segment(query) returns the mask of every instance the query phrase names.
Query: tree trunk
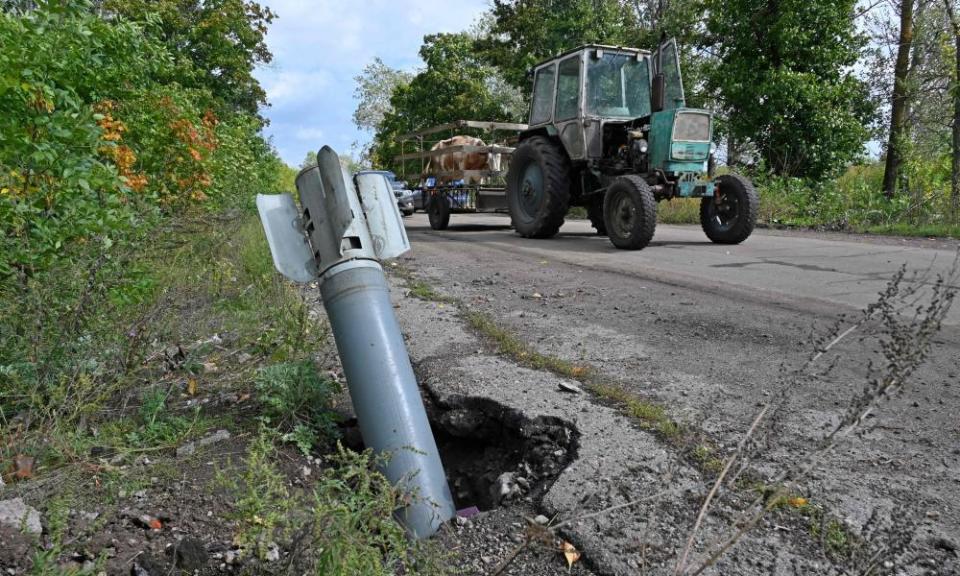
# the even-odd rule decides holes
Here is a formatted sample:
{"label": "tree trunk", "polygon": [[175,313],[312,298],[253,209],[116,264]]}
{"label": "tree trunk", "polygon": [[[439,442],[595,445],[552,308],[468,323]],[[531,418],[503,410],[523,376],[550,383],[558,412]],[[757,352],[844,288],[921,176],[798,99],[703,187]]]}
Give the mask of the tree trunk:
{"label": "tree trunk", "polygon": [[950,219],[952,223],[960,223],[960,24],[957,20],[953,4],[954,0],[943,0],[955,35],[955,76],[952,88],[952,93],[954,108],[952,131],[952,171],[950,205]]}
{"label": "tree trunk", "polygon": [[891,198],[896,194],[898,178],[902,159],[900,152],[900,147],[904,131],[907,94],[907,83],[913,34],[913,0],[901,0],[901,9],[899,43],[894,75],[894,80],[891,113],[890,132],[887,148],[883,187],[886,198]]}

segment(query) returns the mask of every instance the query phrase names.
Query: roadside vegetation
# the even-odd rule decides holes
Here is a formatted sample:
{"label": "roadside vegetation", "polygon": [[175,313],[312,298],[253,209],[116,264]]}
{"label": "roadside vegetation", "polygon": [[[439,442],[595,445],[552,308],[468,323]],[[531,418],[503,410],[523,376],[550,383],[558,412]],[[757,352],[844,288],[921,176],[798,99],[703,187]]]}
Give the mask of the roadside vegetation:
{"label": "roadside vegetation", "polygon": [[228,565],[238,571],[337,574],[439,573],[435,552],[410,544],[392,514],[402,497],[379,472],[374,457],[338,448],[341,395],[336,358],[324,319],[314,311],[311,296],[278,279],[253,204],[254,193],[293,189],[293,174],[261,134],[264,93],[250,72],[271,58],[263,39],[273,14],[255,2],[58,1],[0,2],[0,363],[0,505],[24,503],[37,511],[43,534],[1,526],[0,566],[17,574],[162,574]]}
{"label": "roadside vegetation", "polygon": [[[718,119],[715,137],[721,167],[750,175],[761,196],[759,221],[764,225],[892,234],[960,237],[960,112],[956,54],[960,29],[953,0],[870,2],[862,0],[820,0],[771,4],[754,0],[707,0],[556,2],[545,0],[497,1],[468,31],[425,36],[421,50],[422,68],[412,71],[393,69],[376,59],[356,79],[357,108],[353,121],[373,137],[361,160],[386,169],[399,151],[397,135],[462,119],[526,122],[531,86],[527,73],[534,64],[585,43],[654,49],[662,34],[678,38],[688,106],[712,109]],[[699,203],[676,200],[660,204],[660,222],[699,223]],[[410,164],[408,172],[416,175],[420,167]]]}

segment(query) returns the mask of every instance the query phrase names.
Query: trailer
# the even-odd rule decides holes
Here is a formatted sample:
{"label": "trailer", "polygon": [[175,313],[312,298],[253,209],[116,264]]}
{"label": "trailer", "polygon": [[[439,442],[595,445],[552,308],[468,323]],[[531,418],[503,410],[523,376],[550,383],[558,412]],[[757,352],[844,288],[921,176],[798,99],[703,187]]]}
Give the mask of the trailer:
{"label": "trailer", "polygon": [[[399,136],[400,154],[394,158],[395,170],[403,180],[418,181],[424,209],[428,212],[431,229],[443,230],[448,227],[451,214],[508,212],[506,193],[506,175],[510,157],[515,149],[511,144],[515,143],[519,134],[529,127],[525,124],[483,121],[462,120],[455,122],[433,127]],[[428,169],[431,159],[454,153],[500,155],[499,170],[489,169],[441,171]],[[431,149],[448,136],[467,134],[481,134],[486,146],[458,145],[436,150]]]}

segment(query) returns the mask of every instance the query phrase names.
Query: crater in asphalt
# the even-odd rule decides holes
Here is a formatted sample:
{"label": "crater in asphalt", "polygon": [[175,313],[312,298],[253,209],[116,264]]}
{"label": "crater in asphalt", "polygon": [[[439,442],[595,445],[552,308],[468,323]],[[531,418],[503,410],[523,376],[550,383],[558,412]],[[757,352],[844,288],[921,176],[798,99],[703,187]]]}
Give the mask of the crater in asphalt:
{"label": "crater in asphalt", "polygon": [[522,499],[539,500],[559,474],[576,456],[579,434],[572,425],[555,418],[541,417],[531,419],[492,400],[481,398],[467,398],[443,405],[428,400],[427,410],[457,509],[475,506],[484,512]]}
{"label": "crater in asphalt", "polygon": [[[476,506],[481,511],[488,511],[521,500],[538,501],[567,465],[575,459],[579,443],[579,432],[571,424],[552,417],[527,418],[517,411],[486,398],[468,398],[442,405],[432,398],[423,398],[457,510]],[[365,448],[356,419],[348,418],[338,424],[344,447],[359,452]]]}

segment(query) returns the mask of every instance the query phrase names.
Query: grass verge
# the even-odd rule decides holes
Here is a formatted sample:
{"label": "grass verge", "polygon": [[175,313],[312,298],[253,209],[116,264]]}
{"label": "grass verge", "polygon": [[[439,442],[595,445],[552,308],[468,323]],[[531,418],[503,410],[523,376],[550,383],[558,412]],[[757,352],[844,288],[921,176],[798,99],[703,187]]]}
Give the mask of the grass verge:
{"label": "grass verge", "polygon": [[427,283],[417,278],[413,272],[401,266],[396,266],[391,269],[406,281],[410,294],[422,300],[455,305],[469,327],[486,342],[495,348],[497,354],[509,358],[522,366],[551,372],[559,376],[578,381],[599,398],[615,403],[624,413],[634,418],[642,428],[656,432],[669,441],[678,445],[687,445],[689,439],[684,427],[669,417],[664,407],[654,402],[639,397],[625,389],[621,384],[605,376],[595,368],[589,365],[571,362],[551,355],[540,353],[515,334],[498,323],[486,313],[465,307],[456,299],[440,294]]}
{"label": "grass verge", "polygon": [[[17,568],[36,574],[131,572],[120,550],[109,558],[95,545],[105,526],[114,542],[142,542],[140,552],[164,558],[165,526],[144,542],[141,528],[131,523],[123,509],[170,514],[169,521],[207,542],[236,548],[246,571],[256,572],[270,556],[279,553],[303,574],[442,574],[441,562],[425,547],[409,545],[393,514],[403,498],[378,471],[372,456],[333,450],[336,422],[330,408],[339,385],[324,374],[336,363],[327,323],[312,311],[307,295],[276,275],[257,216],[247,211],[182,217],[154,231],[137,246],[121,246],[106,254],[88,254],[79,266],[66,267],[17,287],[7,287],[0,308],[0,467],[7,486],[0,489],[0,500],[12,491],[39,509],[52,545],[37,544],[16,558]],[[233,433],[222,459],[212,447],[196,458],[178,455],[175,450],[220,428]],[[322,473],[304,481],[300,465],[318,460],[324,458]],[[64,510],[97,512],[97,522],[86,526]],[[208,465],[220,470],[221,482],[211,479]],[[71,563],[77,558],[92,558],[88,567]],[[191,519],[175,515],[187,508]],[[0,549],[0,565],[8,560]]]}

